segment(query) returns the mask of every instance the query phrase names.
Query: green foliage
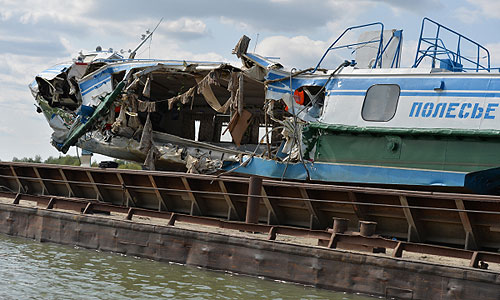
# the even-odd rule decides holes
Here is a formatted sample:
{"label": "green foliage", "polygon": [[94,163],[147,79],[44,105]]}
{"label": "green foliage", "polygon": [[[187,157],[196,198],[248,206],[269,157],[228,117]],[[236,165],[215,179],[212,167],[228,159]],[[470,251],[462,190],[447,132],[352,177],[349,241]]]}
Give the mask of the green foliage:
{"label": "green foliage", "polygon": [[[78,166],[80,165],[80,161],[78,157],[69,155],[57,157],[50,156],[46,160],[42,161],[41,155],[37,155],[33,158],[25,157],[20,159],[15,157],[11,160],[14,162],[42,163],[50,164],[54,164],[65,165]],[[124,169],[141,170],[142,168],[141,164],[124,160],[116,159],[114,160],[118,165],[118,169]],[[90,165],[93,167],[98,167],[99,163],[95,161]]]}
{"label": "green foliage", "polygon": [[52,164],[69,165],[78,166],[80,165],[80,161],[78,157],[69,155],[57,157],[53,157],[51,156],[46,159],[47,160],[42,161],[42,159],[40,155],[35,155],[35,157],[34,158],[28,157],[21,158],[13,157],[12,161],[15,162],[41,163]]}
{"label": "green foliage", "polygon": [[47,158],[44,162],[44,163],[48,164],[52,164],[67,165],[78,166],[80,165],[80,161],[78,157],[69,155],[65,155],[67,156],[61,156],[57,158],[51,156]]}
{"label": "green foliage", "polygon": [[143,167],[139,164],[135,162],[125,161],[126,160],[115,159],[114,161],[118,163],[118,169],[124,169],[141,170],[142,168]]}
{"label": "green foliage", "polygon": [[15,162],[20,162],[37,163],[41,163],[42,161],[42,159],[40,155],[36,155],[34,158],[30,158],[26,157],[20,159],[16,157],[13,157],[12,161]]}

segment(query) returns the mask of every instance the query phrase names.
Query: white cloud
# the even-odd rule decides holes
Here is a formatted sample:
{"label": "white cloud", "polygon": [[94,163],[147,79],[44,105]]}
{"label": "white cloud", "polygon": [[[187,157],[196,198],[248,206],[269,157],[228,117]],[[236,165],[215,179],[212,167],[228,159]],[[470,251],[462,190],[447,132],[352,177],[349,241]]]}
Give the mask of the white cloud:
{"label": "white cloud", "polygon": [[247,31],[251,29],[251,26],[248,24],[239,20],[238,20],[223,16],[220,16],[219,21],[222,24],[230,26],[237,28],[241,30]]}
{"label": "white cloud", "polygon": [[498,13],[500,10],[500,1],[496,0],[466,0],[474,7],[480,8],[479,9],[483,15],[490,18],[499,19],[500,15]]}
{"label": "white cloud", "polygon": [[150,49],[148,49],[149,45],[147,45],[140,50],[139,53],[138,58],[152,58],[176,60],[189,60],[212,61],[217,61],[226,62],[227,60],[225,57],[217,53],[211,51],[207,52],[201,52],[203,51],[195,52],[199,49],[191,49],[182,47],[177,43],[173,43],[170,37],[165,35],[156,35],[155,33]]}
{"label": "white cloud", "polygon": [[43,1],[31,0],[24,1],[20,3],[17,1],[9,1],[1,0],[0,4],[2,11],[1,15],[9,18],[15,15],[22,24],[36,24],[46,18],[50,18],[62,22],[66,22],[70,23],[78,21],[76,17],[84,15],[89,10],[91,2],[87,1],[67,1],[47,0]]}
{"label": "white cloud", "polygon": [[183,18],[173,21],[169,21],[163,26],[167,31],[179,33],[188,33],[205,34],[207,31],[207,27],[205,23],[198,19]]}
{"label": "white cloud", "polygon": [[500,19],[500,15],[498,13],[500,10],[500,1],[496,0],[465,0],[471,5],[467,6],[461,6],[455,9],[455,13],[458,19],[467,24],[472,24],[481,21],[483,17],[494,19]]}
{"label": "white cloud", "polygon": [[327,42],[312,40],[305,36],[285,37],[287,36],[272,36],[264,39],[257,45],[256,52],[265,56],[280,57],[279,62],[284,65],[291,68],[295,67],[298,68],[308,68],[316,65],[327,46]]}
{"label": "white cloud", "polygon": [[0,127],[0,134],[12,135],[10,134],[14,133],[14,129],[5,125],[1,126]]}
{"label": "white cloud", "polygon": [[463,7],[459,7],[455,10],[455,14],[459,20],[460,20],[464,23],[468,24],[472,24],[478,21],[480,18],[482,14],[480,10],[478,9],[473,9],[462,6]]}
{"label": "white cloud", "polygon": [[421,0],[417,1],[411,0],[370,0],[370,2],[375,3],[386,3],[391,10],[397,14],[401,14],[403,10],[410,12],[424,12],[430,9],[438,10],[443,8],[443,5],[440,0]]}
{"label": "white cloud", "polygon": [[[418,42],[417,40],[405,40],[403,39],[402,51],[401,56],[401,61],[400,66],[403,67],[410,67],[414,64],[415,60],[415,58]],[[422,62],[421,66],[425,65],[425,62]]]}
{"label": "white cloud", "polygon": [[5,21],[9,19],[12,15],[12,12],[10,11],[4,10],[0,10],[0,19],[1,21]]}
{"label": "white cloud", "polygon": [[490,60],[491,67],[500,67],[500,55],[493,55],[500,53],[500,42],[496,42],[498,43],[490,43],[485,45],[485,46],[489,51],[491,55],[491,62]]}
{"label": "white cloud", "polygon": [[[0,78],[0,86],[3,86],[7,84],[17,84],[24,87],[27,87],[28,83],[32,81],[35,75],[44,70],[57,63],[68,59],[70,57],[64,57],[48,59],[44,57],[29,56],[23,55],[10,54],[6,54],[0,55]],[[7,99],[11,96],[2,91],[0,94],[0,99],[5,98]]]}
{"label": "white cloud", "polygon": [[63,46],[67,53],[73,54],[77,52],[78,50],[78,49],[74,47],[74,46],[68,38],[61,36],[60,35],[59,40],[61,45]]}

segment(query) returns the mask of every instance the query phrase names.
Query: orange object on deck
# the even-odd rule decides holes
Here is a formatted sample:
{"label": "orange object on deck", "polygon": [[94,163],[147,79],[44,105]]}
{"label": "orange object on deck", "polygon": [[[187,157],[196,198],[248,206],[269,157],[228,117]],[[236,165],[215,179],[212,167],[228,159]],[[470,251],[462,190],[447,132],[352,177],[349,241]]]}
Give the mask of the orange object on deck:
{"label": "orange object on deck", "polygon": [[[304,105],[305,100],[304,95],[304,91],[300,91],[297,89],[295,89],[293,97],[294,99],[297,104]],[[288,111],[288,106],[285,106],[285,111]]]}
{"label": "orange object on deck", "polygon": [[304,91],[299,91],[297,88],[294,92],[294,98],[296,103],[302,105],[304,105]]}

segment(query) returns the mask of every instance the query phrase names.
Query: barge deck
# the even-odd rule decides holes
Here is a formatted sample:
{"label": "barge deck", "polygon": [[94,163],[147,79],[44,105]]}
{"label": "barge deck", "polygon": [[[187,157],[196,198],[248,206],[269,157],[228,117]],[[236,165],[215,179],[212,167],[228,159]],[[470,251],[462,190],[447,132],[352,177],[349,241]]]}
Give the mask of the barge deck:
{"label": "barge deck", "polygon": [[[471,259],[417,253],[411,251],[420,245],[408,244],[410,251],[401,251],[398,258],[398,249],[390,249],[385,253],[368,253],[363,251],[339,249],[345,241],[340,238],[337,249],[317,245],[319,231],[314,239],[313,233],[298,235],[279,226],[275,234],[237,230],[228,226],[214,226],[211,218],[186,216],[173,222],[169,219],[143,214],[131,215],[125,211],[120,212],[108,203],[106,215],[103,210],[80,213],[82,206],[78,206],[81,200],[14,194],[10,198],[5,192],[0,199],[0,233],[30,238],[43,242],[51,242],[120,253],[232,272],[310,285],[331,290],[361,293],[392,299],[471,299],[476,296],[482,299],[497,299],[500,289],[500,255],[491,253],[470,252]],[[483,256],[489,260],[488,270],[471,267],[475,258]],[[343,233],[339,237],[360,236],[353,233]],[[449,248],[450,250],[465,253],[469,251]],[[228,224],[239,224],[234,221],[222,221]],[[242,223],[240,229],[250,225]],[[428,246],[442,249],[446,247]],[[303,234],[310,229],[303,229]]]}
{"label": "barge deck", "polygon": [[[500,196],[495,196],[423,190],[404,190],[269,180],[263,180],[254,187],[253,199],[258,200],[252,218],[260,224],[322,230],[333,227],[333,219],[347,219],[347,231],[359,231],[360,222],[376,222],[375,234],[391,239],[420,243],[452,246],[469,250],[483,250],[498,253],[500,245]],[[249,188],[251,180],[243,177],[190,174],[175,172],[144,171],[90,168],[22,163],[0,162],[0,186],[2,191],[30,195],[44,195],[92,200],[97,204],[112,204],[129,208],[215,218],[242,222],[246,220]]]}

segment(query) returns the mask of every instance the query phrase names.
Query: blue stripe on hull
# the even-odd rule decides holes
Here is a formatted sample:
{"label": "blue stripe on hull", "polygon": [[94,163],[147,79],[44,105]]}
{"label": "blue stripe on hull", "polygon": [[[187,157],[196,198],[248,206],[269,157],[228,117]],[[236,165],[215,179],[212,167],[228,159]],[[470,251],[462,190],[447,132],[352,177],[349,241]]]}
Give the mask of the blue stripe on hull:
{"label": "blue stripe on hull", "polygon": [[[84,79],[83,81],[79,83],[79,87],[82,92],[82,95],[85,95],[94,89],[100,87],[105,80],[107,82],[111,80],[111,75],[118,72],[123,71],[127,71],[133,68],[137,68],[144,67],[153,66],[158,64],[158,62],[146,62],[144,63],[133,63],[113,65],[107,67],[92,76],[92,77]],[[162,64],[166,65],[167,63],[163,62]]]}
{"label": "blue stripe on hull", "polygon": [[[462,97],[483,98],[500,98],[500,93],[481,93],[459,92],[423,92],[401,91],[400,96],[414,96],[437,97]],[[328,92],[329,96],[333,95],[352,96],[365,96],[367,91],[342,91],[332,90]]]}
{"label": "blue stripe on hull", "polygon": [[[347,75],[341,75],[332,79],[325,88],[329,95],[365,95],[367,89],[374,84],[398,84],[401,88],[401,96],[426,96],[459,97],[500,97],[500,76],[494,74],[487,76],[482,74],[474,76],[474,74],[467,76],[448,77],[449,74],[418,74],[410,78],[398,76],[378,74],[378,75],[360,77]],[[293,90],[302,86],[323,86],[327,80],[324,76],[310,76],[308,77],[297,77],[292,79],[292,84]],[[290,80],[287,79],[282,81],[269,84],[268,90],[286,93],[290,93]],[[270,80],[283,77],[270,72],[266,78]],[[441,85],[442,81],[444,84],[444,90],[437,92],[433,89]]]}
{"label": "blue stripe on hull", "polygon": [[[437,97],[460,97],[483,98],[500,98],[500,92],[461,92],[457,91],[449,92],[445,90],[441,92],[431,91],[418,91],[404,90],[403,87],[400,96],[414,96]],[[332,89],[327,91],[327,95],[330,96],[334,95],[347,96],[366,96],[366,90],[353,91],[338,89]],[[268,90],[282,93],[289,94],[290,90],[287,88],[280,88],[272,86],[268,86]],[[375,84],[375,82],[372,83]]]}
{"label": "blue stripe on hull", "polygon": [[[306,162],[305,164],[309,172],[310,179],[315,181],[334,182],[368,183],[373,184],[413,185],[428,186],[464,187],[466,172],[450,172],[434,170],[427,170],[396,168],[373,166],[321,163],[314,163]],[[239,173],[280,179],[281,178],[292,180],[307,180],[307,173],[302,163],[290,163],[287,168],[285,163],[253,157],[251,161],[244,166],[240,166],[233,171]],[[237,167],[239,163],[225,163],[223,169],[227,171]]]}

